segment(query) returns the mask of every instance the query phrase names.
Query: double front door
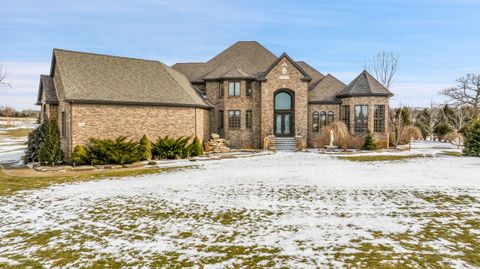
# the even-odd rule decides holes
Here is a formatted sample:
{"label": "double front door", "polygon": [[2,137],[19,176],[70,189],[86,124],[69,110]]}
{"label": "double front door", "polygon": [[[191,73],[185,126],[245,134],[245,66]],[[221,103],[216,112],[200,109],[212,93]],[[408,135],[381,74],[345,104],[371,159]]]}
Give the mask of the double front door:
{"label": "double front door", "polygon": [[279,111],[275,112],[275,136],[292,136],[292,113],[291,111],[287,112],[277,112]]}

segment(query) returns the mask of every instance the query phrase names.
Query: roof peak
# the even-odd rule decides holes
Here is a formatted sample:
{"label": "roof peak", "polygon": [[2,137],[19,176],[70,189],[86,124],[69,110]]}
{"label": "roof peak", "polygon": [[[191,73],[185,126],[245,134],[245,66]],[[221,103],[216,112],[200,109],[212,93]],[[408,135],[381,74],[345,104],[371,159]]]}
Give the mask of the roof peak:
{"label": "roof peak", "polygon": [[161,63],[160,61],[156,60],[154,60],[139,58],[130,57],[122,56],[107,54],[98,53],[81,51],[70,50],[64,49],[54,48],[53,51],[54,54],[57,51],[70,53],[87,54],[85,55],[99,56],[124,59],[132,60],[145,61],[152,62],[156,62]]}

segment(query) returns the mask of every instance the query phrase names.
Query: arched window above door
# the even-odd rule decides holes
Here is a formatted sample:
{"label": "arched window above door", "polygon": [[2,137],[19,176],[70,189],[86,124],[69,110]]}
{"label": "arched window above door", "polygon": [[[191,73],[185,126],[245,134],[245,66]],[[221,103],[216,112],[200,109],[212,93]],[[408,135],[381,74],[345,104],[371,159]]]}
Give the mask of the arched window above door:
{"label": "arched window above door", "polygon": [[280,92],[275,95],[275,110],[291,110],[292,108],[292,98],[290,94],[286,92]]}

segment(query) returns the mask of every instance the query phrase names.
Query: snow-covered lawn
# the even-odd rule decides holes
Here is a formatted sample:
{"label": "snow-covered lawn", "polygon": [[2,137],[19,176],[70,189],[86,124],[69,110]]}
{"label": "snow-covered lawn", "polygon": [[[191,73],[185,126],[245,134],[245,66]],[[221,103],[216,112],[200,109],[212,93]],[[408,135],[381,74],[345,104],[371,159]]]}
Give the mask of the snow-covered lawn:
{"label": "snow-covered lawn", "polygon": [[443,150],[456,151],[452,146],[436,143],[414,143],[414,153],[433,157],[417,158],[391,162],[355,162],[340,160],[333,156],[315,153],[280,153],[257,157],[194,163],[199,166],[162,174],[114,180],[105,180],[55,186],[47,189],[23,192],[9,197],[0,197],[0,265],[41,265],[45,267],[77,268],[82,266],[101,267],[181,267],[220,268],[230,267],[301,268],[377,268],[382,265],[425,268],[480,268],[480,159],[440,155]]}

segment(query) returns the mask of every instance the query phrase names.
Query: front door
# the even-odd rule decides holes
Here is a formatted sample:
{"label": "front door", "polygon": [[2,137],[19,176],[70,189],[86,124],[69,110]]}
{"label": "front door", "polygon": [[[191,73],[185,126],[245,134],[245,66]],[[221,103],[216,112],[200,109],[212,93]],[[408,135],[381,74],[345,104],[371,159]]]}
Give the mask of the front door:
{"label": "front door", "polygon": [[293,92],[286,90],[280,90],[275,93],[274,114],[274,124],[275,136],[293,136],[293,120],[294,122],[293,115],[294,115],[293,110]]}
{"label": "front door", "polygon": [[275,123],[275,135],[278,136],[291,136],[292,134],[292,113],[290,112],[276,112]]}

